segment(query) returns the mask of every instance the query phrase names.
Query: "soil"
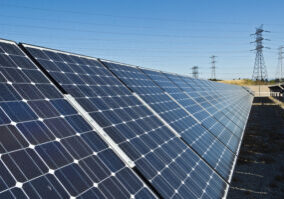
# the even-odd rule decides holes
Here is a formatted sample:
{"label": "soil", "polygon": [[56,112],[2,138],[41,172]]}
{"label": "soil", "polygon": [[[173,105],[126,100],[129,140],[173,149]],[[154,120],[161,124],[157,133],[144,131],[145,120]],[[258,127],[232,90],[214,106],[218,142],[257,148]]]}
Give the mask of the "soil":
{"label": "soil", "polygon": [[227,199],[251,198],[280,199],[284,199],[284,109],[268,97],[256,97],[253,104],[244,137],[234,174]]}

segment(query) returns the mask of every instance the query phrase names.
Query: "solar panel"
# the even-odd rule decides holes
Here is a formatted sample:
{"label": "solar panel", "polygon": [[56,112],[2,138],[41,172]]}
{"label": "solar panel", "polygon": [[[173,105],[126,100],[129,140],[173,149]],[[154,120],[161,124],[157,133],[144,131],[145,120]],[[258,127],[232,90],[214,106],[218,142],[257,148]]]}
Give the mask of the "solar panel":
{"label": "solar panel", "polygon": [[139,173],[157,195],[164,198],[220,198],[224,196],[228,185],[217,173],[177,136],[152,112],[148,109],[146,104],[138,98],[105,67],[96,59],[24,44],[25,49],[34,57],[34,59],[54,81],[58,83],[62,92],[69,94],[79,103],[90,117],[97,122],[104,132],[110,136],[114,141],[128,156],[135,164],[134,170]]}
{"label": "solar panel", "polygon": [[[182,94],[180,94],[184,96],[182,98],[186,100],[188,100],[186,99],[192,100],[186,104],[188,104],[187,108],[191,112],[193,113],[195,111],[194,115],[201,121],[203,121],[204,125],[208,128],[210,128],[212,123],[213,124],[219,123],[218,126],[220,132],[222,127],[227,132],[231,132],[233,136],[237,136],[237,140],[239,138],[242,131],[240,127],[235,124],[228,118],[219,111],[220,107],[217,108],[217,107],[213,105],[217,103],[212,96],[214,93],[209,91],[212,90],[203,86],[203,91],[194,91],[186,92],[183,89],[184,84],[180,83],[180,82],[184,81],[178,76],[174,75],[165,73],[165,74],[177,87]],[[195,110],[191,111],[191,106],[194,106]],[[202,116],[198,113],[202,112]]]}
{"label": "solar panel", "polygon": [[[218,100],[213,103],[217,107],[223,112],[224,107],[228,109],[233,109],[233,107],[236,107],[246,114],[249,112],[249,108],[251,104],[252,98],[252,96],[247,94],[242,88],[234,85],[227,85],[214,82],[210,82],[211,88],[213,88],[215,92],[211,91],[210,91],[212,96],[216,99]],[[233,111],[231,111],[231,114],[233,115],[236,113]],[[189,80],[189,78],[185,78],[185,82]],[[242,106],[246,107],[243,110]],[[241,128],[244,125],[240,125]]]}
{"label": "solar panel", "polygon": [[[192,97],[202,105],[202,101],[206,100],[205,104],[209,102],[211,103],[209,108],[207,108],[208,112],[212,115],[238,137],[240,138],[242,133],[244,129],[245,124],[249,112],[249,108],[253,97],[243,93],[241,87],[228,86],[230,88],[220,88],[220,86],[223,87],[222,84],[217,85],[214,86],[215,83],[211,83],[211,85],[206,92],[202,91],[202,93],[197,94],[197,91],[187,90],[187,86],[182,85],[184,84],[179,85],[182,89],[186,91],[186,93]],[[190,78],[180,77],[185,81],[190,84],[192,84],[192,80],[189,81]],[[235,106],[236,110],[233,110]]]}
{"label": "solar panel", "polygon": [[[237,153],[240,146],[240,141],[245,127],[245,123],[239,124],[241,127],[237,126],[233,121],[244,119],[244,121],[247,121],[249,110],[252,100],[251,96],[247,95],[241,87],[236,87],[234,86],[227,88],[234,91],[230,93],[234,96],[229,100],[228,108],[233,107],[238,104],[241,103],[246,106],[243,116],[239,111],[227,115],[227,118],[221,110],[224,109],[222,101],[220,105],[217,104],[222,100],[216,100],[214,99],[225,94],[223,93],[216,96],[216,91],[221,84],[210,85],[209,81],[200,80],[196,80],[186,77],[182,77],[189,80],[187,81],[193,83],[188,84],[183,81],[181,76],[167,73],[162,73],[154,71],[142,69],[147,75],[155,81],[157,85],[158,85],[173,96],[177,101],[191,113],[201,122],[209,118],[212,120],[217,119],[218,122],[220,122],[234,135],[238,137],[238,145],[235,145],[235,153]],[[195,88],[200,88],[194,82],[199,82],[197,81],[203,82],[202,90],[192,89]],[[231,179],[232,171],[233,171],[231,166],[230,171],[229,182]],[[225,89],[222,89],[222,92],[225,92]],[[205,123],[204,127],[205,126],[209,127]],[[242,107],[238,107],[239,110]],[[208,113],[204,113],[206,110]],[[220,127],[218,131],[221,131]],[[170,79],[172,83],[169,81]],[[214,92],[210,91],[213,90]]]}
{"label": "solar panel", "polygon": [[[203,148],[199,153],[203,157],[205,152],[205,155],[204,159],[210,162],[211,166],[217,170],[219,174],[223,176],[227,181],[231,172],[232,168],[233,161],[235,157],[233,153],[225,146],[230,146],[231,142],[225,143],[221,143],[222,139],[218,138],[221,136],[215,136],[210,133],[210,127],[208,132],[204,127],[204,125],[202,126],[203,121],[207,118],[212,116],[208,114],[208,112],[198,104],[189,96],[185,94],[182,90],[169,79],[165,76],[171,76],[172,79],[180,77],[174,77],[174,75],[162,73],[150,70],[140,69],[150,78],[161,88],[171,96],[175,100],[187,111],[198,121],[202,123],[195,122],[192,126],[181,132],[185,140],[187,140],[187,144],[194,145],[196,149]],[[218,122],[213,119],[214,123]],[[221,129],[218,130],[221,131]]]}
{"label": "solar panel", "polygon": [[[231,127],[233,126],[228,124],[232,121],[240,127],[241,133],[237,127],[234,127],[230,130],[236,134],[240,139],[236,155],[239,153],[242,139],[249,114],[251,105],[253,100],[253,96],[248,94],[240,87],[232,85],[227,85],[221,84],[214,82],[201,80],[204,84],[205,82],[207,86],[200,91],[197,89],[193,89],[193,85],[200,80],[196,80],[191,78],[179,75],[180,79],[174,78],[173,82],[185,91],[188,95],[192,96],[196,96],[196,92],[199,92],[198,96],[202,96],[216,108],[212,108],[206,106],[207,110],[216,117],[219,121],[224,123],[224,121],[228,122],[227,127],[229,126]],[[237,155],[234,161],[234,166],[236,163]],[[229,181],[233,178],[231,174]],[[199,99],[195,102],[203,101]],[[185,81],[180,81],[181,78]],[[227,119],[223,116],[226,115]],[[228,120],[229,117],[231,121]],[[215,110],[218,109],[218,112]]]}
{"label": "solar panel", "polygon": [[[143,72],[138,69],[108,62],[105,62],[112,71],[121,79],[134,91],[144,99],[166,122],[172,126],[172,127],[186,142],[188,144],[215,169],[219,171],[217,172],[227,180],[231,171],[234,155],[203,127],[184,110],[167,95],[150,79]],[[168,82],[164,84],[170,90],[174,89]],[[150,73],[156,73],[152,71],[147,71]]]}
{"label": "solar panel", "polygon": [[0,198],[85,198],[144,198],[156,198],[147,186],[119,157],[114,151],[67,101],[61,93],[31,61],[15,43],[8,41],[0,40],[0,143]]}

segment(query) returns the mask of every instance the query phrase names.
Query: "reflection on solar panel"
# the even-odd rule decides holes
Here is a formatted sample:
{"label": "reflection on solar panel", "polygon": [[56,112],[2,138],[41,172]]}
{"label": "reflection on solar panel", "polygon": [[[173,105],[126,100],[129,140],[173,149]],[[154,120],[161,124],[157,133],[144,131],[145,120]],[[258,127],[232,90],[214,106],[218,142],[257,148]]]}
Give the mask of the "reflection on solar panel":
{"label": "reflection on solar panel", "polygon": [[243,88],[215,83],[203,80],[197,80],[182,76],[129,66],[108,61],[103,61],[93,58],[25,44],[20,44],[21,50],[14,42],[0,41],[0,158],[0,198],[68,198],[73,197],[85,199],[90,198],[170,198],[174,199],[187,198],[221,198],[226,196],[242,138],[253,97]]}
{"label": "reflection on solar panel", "polygon": [[[222,130],[226,128],[219,124],[218,128],[214,128],[216,133],[220,133],[218,135],[209,133],[202,125],[202,120],[199,121],[194,119],[191,115],[192,110],[183,108],[179,103],[184,104],[190,104],[194,105],[196,104],[173,83],[165,76],[161,73],[148,70],[141,70],[137,68],[112,63],[108,62],[104,62],[124,83],[140,96],[180,135],[185,141],[189,145],[207,162],[225,179],[229,180],[232,169],[235,156],[231,151],[218,140],[224,141],[223,137],[227,136],[225,144],[229,147],[233,145],[235,149],[238,147],[238,142],[232,133]],[[198,119],[202,118],[208,114],[204,109],[203,112],[200,111]],[[211,118],[214,122],[211,126],[218,122]],[[212,127],[207,130],[212,131]],[[231,138],[235,138],[233,143]],[[154,81],[154,82],[149,78],[150,76]],[[171,94],[163,92],[166,91]],[[234,150],[235,153],[237,149]]]}
{"label": "reflection on solar panel", "polygon": [[[181,105],[185,108],[184,112],[188,111],[195,119],[194,123],[184,122],[189,125],[184,129],[176,129],[182,135],[183,139],[197,151],[213,168],[217,170],[219,174],[227,180],[228,180],[233,163],[234,155],[226,146],[230,146],[230,142],[225,144],[221,143],[219,139],[220,136],[215,136],[210,133],[211,128],[206,129],[204,125],[202,127],[203,119],[210,116],[207,112],[196,103],[162,73],[157,72],[143,69],[142,71],[155,81],[156,84],[158,85]],[[175,121],[168,121],[169,123],[180,122],[177,117]],[[212,119],[215,124],[217,122],[213,119]],[[201,124],[197,122],[200,120]],[[179,124],[174,126],[180,126]],[[234,137],[231,134],[230,137]]]}
{"label": "reflection on solar panel", "polygon": [[[212,82],[206,81],[201,81],[207,84],[207,89],[199,92],[193,92],[192,89],[188,89],[188,86],[183,86],[185,84],[179,85],[179,81],[175,81],[175,83],[193,98],[202,106],[206,108],[206,110],[210,113],[220,122],[234,133],[237,137],[241,137],[242,131],[246,121],[249,110],[250,105],[250,101],[252,96],[247,94],[244,90],[239,87],[233,85],[229,86]],[[188,84],[195,86],[196,84],[196,80],[189,78],[180,77]],[[206,107],[206,102],[202,105],[202,101],[206,101],[210,105]],[[234,107],[237,107],[237,112],[233,111]],[[226,109],[231,113],[225,114]],[[227,117],[224,117],[224,113]],[[237,115],[240,113],[242,115]]]}
{"label": "reflection on solar panel", "polygon": [[0,151],[1,155],[0,168],[0,198],[67,198],[71,197],[86,198],[129,198],[133,196],[140,198],[156,198],[132,170],[125,165],[113,151],[98,135],[94,130],[64,98],[62,94],[51,83],[43,74],[14,43],[6,41],[0,41],[0,72],[1,76],[0,91]]}
{"label": "reflection on solar panel", "polygon": [[[233,151],[232,144],[233,146],[232,140],[240,139],[240,135],[242,134],[244,125],[242,129],[235,124],[227,117],[220,111],[223,107],[217,107],[212,105],[219,103],[212,97],[218,97],[218,95],[215,95],[216,85],[213,88],[214,92],[212,92],[212,87],[208,89],[208,85],[200,86],[196,85],[192,87],[191,86],[195,84],[189,84],[182,80],[181,76],[171,74],[167,73],[161,73],[149,70],[141,69],[144,73],[148,75],[158,85],[165,91],[169,93],[173,98],[189,112],[205,127],[222,142],[230,149],[235,153],[237,149]],[[225,179],[228,179],[230,173],[232,173],[228,171],[232,171],[232,165],[234,157],[232,157],[232,153],[219,143],[216,139],[214,145],[222,149],[221,151],[215,149],[217,148],[204,145],[204,150],[210,148],[214,151],[218,151],[217,154],[222,155],[220,159],[216,158],[212,165],[214,169],[217,162],[219,168],[216,169]],[[245,100],[241,100],[245,92],[241,89],[236,89],[233,94],[233,97],[238,99],[233,99],[229,102],[231,103],[229,107],[233,106],[234,101],[239,101],[245,104],[250,104]],[[230,137],[226,145],[226,143],[221,133],[216,135],[214,132],[223,132],[221,129],[226,129],[227,128],[226,132]],[[201,148],[202,144],[197,144],[195,140],[191,138],[195,133],[190,133],[187,137],[187,139],[190,139],[189,144],[192,143],[196,144],[198,148]],[[187,78],[183,78],[189,80],[198,82],[206,84],[209,81],[201,81],[203,80],[196,81],[195,79]],[[202,141],[207,140],[206,144],[210,144],[214,142],[205,137],[203,138],[198,138],[202,140]],[[212,131],[212,126],[216,125],[217,123],[218,125],[217,131]],[[194,90],[193,87],[197,88],[201,88],[201,90]],[[204,159],[208,159],[212,162],[213,161],[209,159],[213,156],[208,157]],[[220,114],[222,118],[215,116]],[[197,137],[201,135],[201,133],[196,135]],[[223,93],[227,90],[223,89]],[[218,122],[222,122],[221,126]],[[218,163],[217,160],[221,160]],[[222,102],[220,105],[223,106]],[[247,113],[246,117],[249,115]],[[207,156],[207,150],[206,153]]]}
{"label": "reflection on solar panel", "polygon": [[86,111],[103,129],[134,162],[137,169],[148,182],[159,196],[166,198],[204,198],[208,197],[219,198],[223,196],[227,185],[215,171],[211,168],[192,150],[181,140],[140,101],[106,68],[95,59],[40,48],[24,45],[29,52],[35,57],[37,61],[68,94],[71,94]]}
{"label": "reflection on solar panel", "polygon": [[[214,99],[214,93],[209,86],[205,87],[203,90],[199,91],[192,91],[186,92],[186,87],[183,91],[183,89],[186,83],[181,79],[181,77],[169,74],[165,74],[171,81],[177,85],[181,92],[185,93],[185,98],[191,101],[185,105],[186,108],[193,113],[197,115],[196,116],[200,121],[204,121],[204,125],[206,125],[206,123],[210,123],[207,118],[210,118],[210,116],[213,116],[211,120],[214,123],[216,123],[216,120],[229,130],[229,131],[239,138],[240,134],[242,133],[242,129],[235,124],[228,118],[223,116],[221,112],[219,110],[223,108],[223,104],[219,104],[219,105],[220,106],[216,107],[218,103],[219,102]],[[234,94],[234,96],[238,99],[234,99],[237,100],[239,99],[239,93],[236,93],[242,91],[242,89],[240,90],[236,90]],[[191,109],[191,106],[193,106],[197,109],[193,110]],[[204,116],[203,117],[199,114],[201,111]],[[218,118],[215,114],[219,114]],[[216,104],[216,106],[213,105]],[[186,101],[185,99],[183,100]]]}

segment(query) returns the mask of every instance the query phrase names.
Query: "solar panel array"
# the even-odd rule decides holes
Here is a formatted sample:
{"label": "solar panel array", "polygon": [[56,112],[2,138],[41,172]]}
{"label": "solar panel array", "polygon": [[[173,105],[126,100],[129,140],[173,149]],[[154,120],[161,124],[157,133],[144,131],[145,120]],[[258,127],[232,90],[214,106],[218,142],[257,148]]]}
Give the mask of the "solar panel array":
{"label": "solar panel array", "polygon": [[0,198],[67,198],[71,197],[86,198],[129,198],[133,195],[139,198],[156,198],[132,170],[125,165],[113,151],[97,134],[91,127],[65,99],[59,91],[14,43],[9,43],[2,41],[0,45],[0,55],[1,59],[0,66],[1,81],[0,86],[0,130],[1,156],[0,167],[1,181]]}
{"label": "solar panel array", "polygon": [[[238,138],[228,129],[213,118],[206,110],[199,106],[199,108],[195,101],[174,84],[177,80],[173,81],[167,78],[165,74],[155,71],[127,66],[110,62],[104,62],[125,84],[144,99],[166,122],[172,126],[175,130],[184,140],[190,146],[222,176],[225,180],[229,181],[233,164],[235,157],[234,153],[236,153],[239,142]],[[167,74],[167,76],[173,76],[175,75]],[[180,79],[177,75],[175,79]],[[195,96],[199,94],[196,92]]]}
{"label": "solar panel array", "polygon": [[226,196],[243,135],[253,96],[242,87],[226,85],[208,81],[194,79],[184,76],[146,69],[94,58],[26,44],[17,45],[13,42],[2,40],[0,44],[0,155],[0,198],[148,198],[221,198]]}
{"label": "solar panel array", "polygon": [[[211,169],[189,148],[179,139],[152,113],[114,76],[102,65],[97,60],[85,58],[73,55],[68,55],[58,52],[52,52],[46,49],[34,49],[26,48],[31,51],[38,61],[57,82],[81,104],[94,120],[96,120],[105,131],[125,152],[135,163],[138,169],[164,198],[170,198],[176,195],[191,196],[200,197],[213,191],[216,196],[221,197],[225,188],[226,183]],[[59,69],[50,68],[50,64],[64,61],[71,71],[58,67]],[[72,64],[76,66],[76,72],[71,68]],[[41,52],[49,57],[38,56]],[[195,176],[196,180],[189,177],[191,175]],[[91,77],[89,82],[86,77]],[[182,164],[187,165],[184,169]],[[207,182],[212,182],[208,186]],[[69,80],[63,82],[66,78]],[[54,59],[54,62],[49,61]]]}

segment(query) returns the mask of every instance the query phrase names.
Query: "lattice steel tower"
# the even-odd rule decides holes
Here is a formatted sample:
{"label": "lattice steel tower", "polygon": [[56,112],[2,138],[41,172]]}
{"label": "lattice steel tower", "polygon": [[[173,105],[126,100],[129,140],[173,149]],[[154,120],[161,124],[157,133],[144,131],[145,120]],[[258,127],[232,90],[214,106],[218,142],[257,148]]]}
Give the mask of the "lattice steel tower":
{"label": "lattice steel tower", "polygon": [[280,84],[283,81],[284,77],[283,71],[284,73],[283,64],[283,60],[284,56],[283,58],[284,51],[283,53],[284,46],[281,46],[277,49],[279,50],[278,57],[278,65],[276,73],[276,79],[280,80],[279,81]]}
{"label": "lattice steel tower", "polygon": [[263,25],[262,25],[257,28],[256,29],[255,33],[251,35],[255,37],[255,41],[254,41],[250,43],[255,43],[255,49],[251,50],[254,51],[256,51],[256,54],[254,66],[252,78],[252,80],[265,81],[269,80],[268,79],[267,71],[264,59],[263,52],[263,48],[268,48],[263,46],[263,40],[268,40],[263,38],[263,32],[270,32],[268,31],[263,30]]}
{"label": "lattice steel tower", "polygon": [[217,56],[212,55],[214,56],[209,57],[211,58],[211,79],[214,79],[212,80],[216,79],[216,59],[215,61],[216,57]]}
{"label": "lattice steel tower", "polygon": [[193,78],[198,78],[199,74],[198,70],[198,66],[193,66],[192,68],[192,72]]}

